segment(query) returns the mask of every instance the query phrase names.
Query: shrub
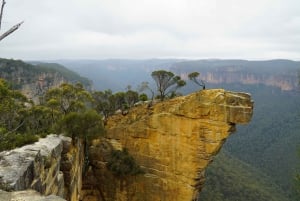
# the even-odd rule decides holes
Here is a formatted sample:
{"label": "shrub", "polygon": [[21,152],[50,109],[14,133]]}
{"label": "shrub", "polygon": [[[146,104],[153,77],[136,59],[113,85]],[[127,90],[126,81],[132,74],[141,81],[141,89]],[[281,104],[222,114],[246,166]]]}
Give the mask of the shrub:
{"label": "shrub", "polygon": [[142,169],[140,167],[136,162],[134,158],[128,153],[127,149],[123,149],[122,151],[118,150],[113,150],[111,153],[110,158],[107,164],[107,168],[111,171],[112,171],[114,175],[120,177],[127,176],[131,176],[135,175],[142,174],[144,173]]}

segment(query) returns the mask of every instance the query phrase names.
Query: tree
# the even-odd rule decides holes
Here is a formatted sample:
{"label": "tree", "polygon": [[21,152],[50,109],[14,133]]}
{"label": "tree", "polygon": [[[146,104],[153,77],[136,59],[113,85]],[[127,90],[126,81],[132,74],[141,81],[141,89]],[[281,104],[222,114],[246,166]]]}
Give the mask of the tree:
{"label": "tree", "polygon": [[146,91],[144,90],[149,90],[151,94],[151,100],[155,99],[154,98],[154,91],[149,87],[149,83],[147,82],[142,82],[140,86],[138,87],[138,91],[141,92]]}
{"label": "tree", "polygon": [[86,91],[83,87],[83,85],[78,83],[74,85],[66,83],[64,83],[58,88],[54,88],[47,91],[45,97],[46,104],[50,105],[58,110],[63,114],[65,115],[71,112],[75,112],[84,111],[88,105],[91,105],[92,99],[92,97],[90,93]]}
{"label": "tree", "polygon": [[87,110],[82,113],[75,112],[71,112],[64,116],[58,124],[58,127],[61,132],[63,132],[74,140],[77,138],[87,139],[91,139],[96,136],[103,134],[103,130],[102,117],[94,110]]}
{"label": "tree", "polygon": [[27,132],[27,125],[26,125],[29,112],[30,108],[30,104],[26,97],[19,92],[10,88],[6,81],[0,78],[0,151],[12,149],[18,146],[20,146],[37,141],[37,136],[33,135],[32,132]]}
{"label": "tree", "polygon": [[143,93],[139,95],[139,100],[142,101],[147,101],[148,99],[148,98],[147,94]]}
{"label": "tree", "polygon": [[25,104],[27,102],[28,102],[27,98],[18,91],[10,89],[10,88],[7,83],[7,82],[2,79],[0,79],[0,125],[6,126],[5,127],[8,132],[14,132],[18,130],[24,123],[24,118],[23,116],[24,112],[19,112],[21,111],[25,109],[26,109]]}
{"label": "tree", "polygon": [[[0,41],[15,31],[22,25],[23,21],[15,25],[9,29],[1,35],[0,36]],[[0,31],[2,27],[2,19],[3,15],[4,7],[6,3],[5,0],[2,0],[2,3],[0,13]]]}
{"label": "tree", "polygon": [[115,110],[115,98],[114,98],[111,90],[106,90],[104,91],[96,91],[92,93],[93,101],[93,106],[97,112],[103,115],[106,120],[110,115],[114,114]]}
{"label": "tree", "polygon": [[159,98],[163,101],[165,99],[166,95],[172,92],[174,92],[179,88],[185,86],[186,82],[183,80],[181,80],[180,76],[176,76],[171,72],[163,70],[159,70],[158,71],[154,71],[151,75],[154,80],[155,80],[159,94]]}
{"label": "tree", "polygon": [[203,80],[201,80],[201,84],[198,80],[198,76],[199,78],[200,73],[196,72],[191,72],[193,73],[188,74],[189,79],[198,85],[202,87],[202,89],[205,89],[205,84]]}
{"label": "tree", "polygon": [[125,94],[125,100],[126,104],[130,107],[129,108],[133,107],[136,102],[138,102],[139,98],[139,96],[137,92],[132,90],[128,90]]}
{"label": "tree", "polygon": [[144,172],[141,168],[136,162],[134,158],[130,155],[127,149],[123,149],[122,151],[120,150],[112,150],[111,153],[110,157],[106,165],[106,166],[108,169],[108,170],[112,171],[114,175],[120,178],[124,178],[126,176],[130,176],[128,175],[135,176],[133,175],[143,174]]}

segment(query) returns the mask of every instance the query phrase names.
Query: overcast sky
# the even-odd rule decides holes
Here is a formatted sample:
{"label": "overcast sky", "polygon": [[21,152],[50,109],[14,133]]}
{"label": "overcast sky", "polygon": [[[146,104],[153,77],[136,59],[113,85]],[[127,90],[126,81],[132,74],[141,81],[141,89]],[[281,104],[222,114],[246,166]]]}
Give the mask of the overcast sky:
{"label": "overcast sky", "polygon": [[7,58],[38,60],[45,59],[90,59],[123,58],[139,59],[150,58],[185,58],[198,59],[205,58],[258,59],[272,59],[279,58],[300,60],[300,0],[295,0],[6,0],[1,33],[20,21],[25,21],[19,30],[0,42],[0,57]]}

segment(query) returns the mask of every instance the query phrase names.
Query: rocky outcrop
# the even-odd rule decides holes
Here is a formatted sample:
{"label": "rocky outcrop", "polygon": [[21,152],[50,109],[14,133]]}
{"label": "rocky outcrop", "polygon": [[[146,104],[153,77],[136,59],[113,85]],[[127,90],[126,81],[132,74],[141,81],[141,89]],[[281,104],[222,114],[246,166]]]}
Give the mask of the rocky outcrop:
{"label": "rocky outcrop", "polygon": [[62,198],[54,195],[44,196],[37,192],[33,190],[20,191],[10,192],[0,191],[0,201],[64,201],[66,200]]}
{"label": "rocky outcrop", "polygon": [[[4,196],[10,196],[12,200],[15,198],[20,197],[24,200],[46,200],[61,200],[64,198],[71,201],[75,201],[79,200],[81,185],[81,179],[83,160],[83,150],[80,141],[77,142],[76,146],[73,146],[70,138],[54,135],[50,135],[45,138],[41,139],[33,145],[29,145],[9,151],[0,152],[0,189],[8,191],[17,191],[13,193],[0,192],[0,198]],[[23,191],[28,189],[33,189],[30,191]],[[27,199],[23,199],[23,197],[27,197]],[[56,196],[62,197],[60,199]]]}
{"label": "rocky outcrop", "polygon": [[[229,135],[235,131],[235,125],[249,122],[252,116],[253,104],[249,94],[231,92],[218,89],[214,90],[205,90],[186,96],[158,103],[153,106],[144,105],[133,109],[126,116],[116,115],[110,118],[107,123],[107,134],[105,139],[95,140],[90,148],[91,166],[87,180],[83,183],[87,184],[83,192],[83,200],[129,201],[186,201],[195,200],[204,183],[204,173],[207,166],[218,152]],[[145,174],[137,176],[119,177],[115,176],[106,167],[111,150],[126,148],[144,170]]]}
{"label": "rocky outcrop", "polygon": [[[235,125],[250,122],[252,115],[253,103],[249,94],[231,92],[220,89],[213,90],[203,90],[189,95],[150,105],[141,105],[132,109],[125,115],[114,115],[108,120],[106,137],[94,140],[89,149],[89,166],[82,181],[83,164],[85,157],[82,143],[79,141],[72,143],[70,138],[54,135],[50,135],[35,144],[0,153],[0,189],[5,190],[0,192],[0,200],[51,201],[57,200],[80,201],[165,201],[183,201],[196,200],[205,180],[204,175],[205,169],[220,149],[228,136],[235,131]],[[117,176],[107,169],[106,163],[110,160],[112,150],[126,148],[145,173],[133,176]]]}

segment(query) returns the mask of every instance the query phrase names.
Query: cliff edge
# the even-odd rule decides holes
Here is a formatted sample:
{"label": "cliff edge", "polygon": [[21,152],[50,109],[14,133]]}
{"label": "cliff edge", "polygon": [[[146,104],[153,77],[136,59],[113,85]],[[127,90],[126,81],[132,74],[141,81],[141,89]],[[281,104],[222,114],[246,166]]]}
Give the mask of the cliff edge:
{"label": "cliff edge", "polygon": [[[195,93],[158,103],[152,106],[142,105],[132,109],[127,115],[115,115],[108,119],[107,126],[107,134],[105,139],[95,140],[90,148],[90,158],[91,168],[83,184],[83,200],[90,200],[123,201],[127,200],[136,201],[142,200],[147,201],[186,201],[197,200],[198,193],[203,186],[205,169],[220,149],[228,136],[235,131],[235,125],[248,123],[251,119],[253,110],[253,102],[249,94],[232,92],[221,89],[199,91]],[[114,149],[123,149],[127,149],[146,173],[138,176],[117,177],[106,168],[110,153]]]}

